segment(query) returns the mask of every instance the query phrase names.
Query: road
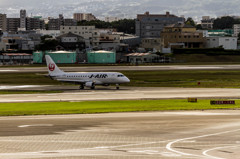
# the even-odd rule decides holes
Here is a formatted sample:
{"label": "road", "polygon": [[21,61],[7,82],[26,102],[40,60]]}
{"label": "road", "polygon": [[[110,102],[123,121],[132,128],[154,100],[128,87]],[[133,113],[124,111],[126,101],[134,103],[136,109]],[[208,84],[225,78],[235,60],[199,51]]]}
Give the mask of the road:
{"label": "road", "polygon": [[84,115],[66,115],[18,117],[0,117],[0,153],[1,159],[75,159],[82,158],[91,159],[95,158],[102,159],[175,159],[233,159],[238,158],[240,154],[240,141],[239,137],[240,131],[240,110],[226,110],[224,111],[204,111],[158,112],[136,113],[120,113],[106,114]]}
{"label": "road", "polygon": [[[240,65],[173,65],[153,66],[154,65],[146,66],[117,66],[111,65],[113,66],[101,66],[81,67],[59,67],[63,70],[69,72],[87,72],[102,71],[106,72],[107,71],[123,71],[134,70],[138,71],[149,70],[238,70],[240,69]],[[47,72],[47,68],[45,67],[20,67],[4,68],[0,67],[0,72]]]}

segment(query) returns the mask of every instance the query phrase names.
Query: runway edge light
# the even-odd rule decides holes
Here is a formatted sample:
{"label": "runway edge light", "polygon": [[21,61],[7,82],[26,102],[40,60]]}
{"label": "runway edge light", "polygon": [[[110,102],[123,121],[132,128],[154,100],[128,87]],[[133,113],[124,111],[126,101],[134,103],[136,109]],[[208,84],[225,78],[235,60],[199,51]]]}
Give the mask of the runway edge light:
{"label": "runway edge light", "polygon": [[197,102],[197,98],[188,98],[188,102],[195,103]]}

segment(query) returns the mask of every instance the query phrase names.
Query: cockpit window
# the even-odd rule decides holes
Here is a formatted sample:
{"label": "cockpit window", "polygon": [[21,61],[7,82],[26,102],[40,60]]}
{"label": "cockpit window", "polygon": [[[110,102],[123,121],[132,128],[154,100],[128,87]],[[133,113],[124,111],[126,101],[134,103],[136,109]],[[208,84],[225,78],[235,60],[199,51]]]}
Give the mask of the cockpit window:
{"label": "cockpit window", "polygon": [[124,75],[118,75],[118,77],[124,77]]}

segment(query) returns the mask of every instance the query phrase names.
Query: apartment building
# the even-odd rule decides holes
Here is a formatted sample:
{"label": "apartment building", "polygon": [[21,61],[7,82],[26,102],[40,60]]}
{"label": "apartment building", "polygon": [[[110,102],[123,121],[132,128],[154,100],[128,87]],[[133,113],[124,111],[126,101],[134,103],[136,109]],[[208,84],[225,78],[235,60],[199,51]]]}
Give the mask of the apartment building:
{"label": "apartment building", "polygon": [[60,20],[58,19],[49,19],[48,26],[48,30],[60,30],[60,25],[61,27]]}
{"label": "apartment building", "polygon": [[139,14],[137,15],[136,24],[136,35],[140,37],[141,38],[160,38],[161,34],[161,32],[165,26],[172,25],[170,24],[184,23],[185,20],[186,19],[182,17],[178,17],[168,12],[165,13],[167,14],[151,14],[148,12],[144,13],[146,14]]}
{"label": "apartment building", "polygon": [[7,18],[7,31],[10,32],[17,32],[18,30],[19,27],[20,29],[20,18]]}
{"label": "apartment building", "polygon": [[95,28],[95,26],[60,26],[60,34],[65,34],[70,32],[74,34],[78,35],[84,38],[85,40],[86,46],[89,47],[95,47],[99,45],[99,40],[100,34]]}
{"label": "apartment building", "polygon": [[88,21],[97,20],[97,18],[91,13],[74,13],[73,15],[73,19],[77,21],[81,21],[85,20]]}
{"label": "apartment building", "polygon": [[205,41],[205,39],[202,32],[197,32],[195,27],[185,24],[175,24],[167,26],[166,26],[163,30],[161,34],[161,38],[163,41],[163,48],[203,48]]}
{"label": "apartment building", "polygon": [[203,16],[201,21],[201,25],[203,29],[212,29],[213,28],[213,24],[215,19],[214,18],[210,18],[210,16]]}
{"label": "apartment building", "polygon": [[26,19],[26,10],[20,10],[20,28],[22,29],[26,29],[26,22],[27,24]]}
{"label": "apartment building", "polygon": [[77,21],[73,19],[64,19],[63,21],[63,25],[66,26],[77,26]]}
{"label": "apartment building", "polygon": [[0,14],[0,29],[2,29],[2,31],[5,31],[3,32],[7,31],[7,19],[6,14]]}
{"label": "apartment building", "polygon": [[12,32],[17,32],[19,30],[32,30],[41,29],[45,29],[45,24],[44,20],[41,19],[41,17],[27,17],[26,14],[26,10],[21,10],[20,13],[20,18],[7,18],[7,31]]}
{"label": "apartment building", "polygon": [[40,17],[32,17],[34,18],[27,17],[26,20],[26,30],[33,30],[42,29],[40,30],[45,29],[45,24],[44,20],[40,19]]}
{"label": "apartment building", "polygon": [[77,21],[74,19],[64,19],[63,15],[61,14],[60,13],[59,18],[54,19],[54,18],[49,19],[48,24],[48,30],[60,30],[60,26],[77,26]]}

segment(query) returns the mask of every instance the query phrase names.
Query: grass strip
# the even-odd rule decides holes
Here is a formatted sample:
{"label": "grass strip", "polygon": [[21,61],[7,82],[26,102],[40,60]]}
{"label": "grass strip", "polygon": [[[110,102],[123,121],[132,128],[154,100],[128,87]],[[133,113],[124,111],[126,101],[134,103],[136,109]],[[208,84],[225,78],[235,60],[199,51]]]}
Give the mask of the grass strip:
{"label": "grass strip", "polygon": [[[240,88],[240,70],[179,70],[169,71],[163,70],[165,71],[118,71],[123,73],[130,78],[131,82],[123,85],[123,86],[144,87],[177,87],[200,88]],[[18,73],[0,73],[0,81],[1,85],[25,85],[26,83],[29,85],[59,85],[63,83],[49,79],[51,78],[46,78],[43,74],[33,73]],[[200,85],[197,84],[200,82]]]}
{"label": "grass strip", "polygon": [[236,100],[236,105],[210,105],[210,100],[200,100],[196,103],[188,103],[187,100],[182,99],[178,99],[174,100],[143,100],[109,101],[97,101],[75,102],[54,102],[32,103],[0,103],[0,116],[11,116],[34,115],[45,115],[68,114],[83,114],[102,113],[125,112],[132,112],[153,111],[157,111],[180,110],[192,110],[225,109],[236,109],[240,108],[240,100]]}

